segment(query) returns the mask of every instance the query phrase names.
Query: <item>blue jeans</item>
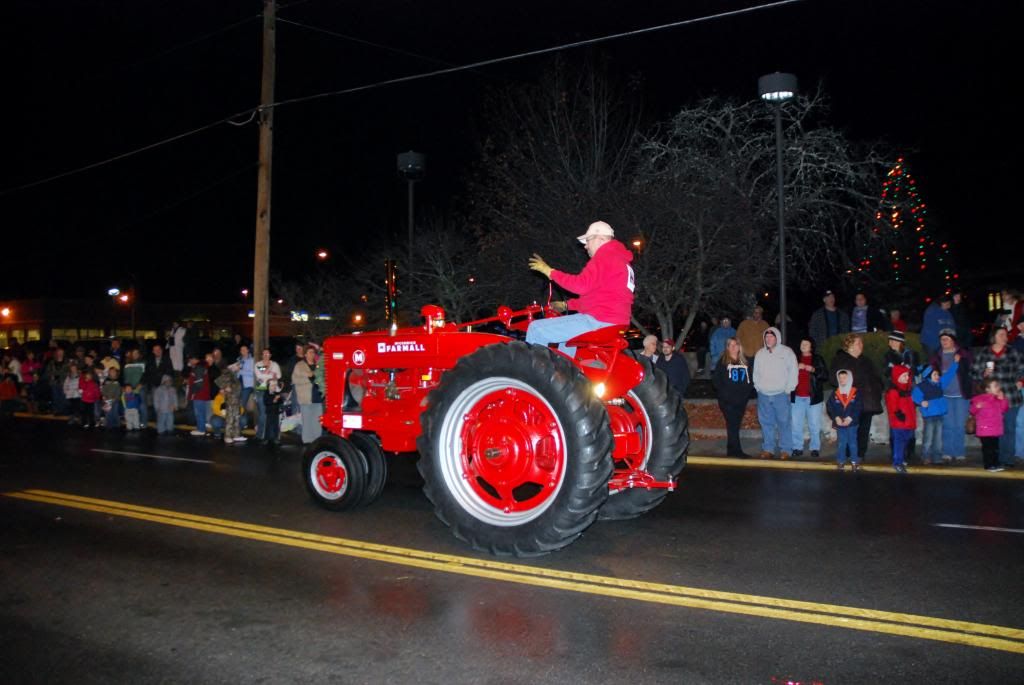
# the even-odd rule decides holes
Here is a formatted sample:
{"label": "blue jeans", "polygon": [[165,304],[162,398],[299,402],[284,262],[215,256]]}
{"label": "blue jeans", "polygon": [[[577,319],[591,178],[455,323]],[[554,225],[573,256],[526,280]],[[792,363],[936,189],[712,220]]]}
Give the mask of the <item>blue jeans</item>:
{"label": "blue jeans", "polygon": [[169,433],[173,433],[174,429],[174,412],[158,412],[157,417],[157,432],[160,434]]}
{"label": "blue jeans", "polygon": [[766,452],[774,452],[777,446],[780,452],[791,452],[793,435],[791,424],[791,414],[789,393],[781,393],[773,395],[765,395],[758,392],[757,399],[758,418],[762,432],[762,450]]}
{"label": "blue jeans", "polygon": [[804,444],[803,433],[805,418],[808,425],[809,435],[809,449],[813,451],[819,451],[821,446],[821,403],[810,405],[810,397],[804,397],[796,396],[791,405],[792,445],[795,449],[802,449]]}
{"label": "blue jeans", "polygon": [[243,411],[241,416],[239,425],[241,429],[248,427],[251,422],[249,418],[247,405],[250,397],[254,391],[253,387],[244,387],[241,389],[240,400],[240,405]]}
{"label": "blue jeans", "polygon": [[922,447],[922,458],[924,462],[937,463],[941,462],[942,450],[942,440],[943,416],[924,417],[923,424]]}
{"label": "blue jeans", "polygon": [[138,393],[140,397],[139,415],[141,428],[147,428],[150,417],[150,411],[152,394],[152,390],[143,383],[138,386]]}
{"label": "blue jeans", "polygon": [[256,390],[253,395],[256,406],[256,421],[255,430],[257,439],[265,439],[267,417],[266,416],[266,407],[264,401],[266,391],[260,390]]}
{"label": "blue jeans", "polygon": [[214,436],[218,437],[223,436],[226,426],[226,422],[224,418],[213,414],[210,418],[211,429]]}
{"label": "blue jeans", "polygon": [[850,426],[836,427],[838,441],[836,458],[838,464],[842,465],[846,463],[848,455],[850,463],[859,464],[857,431],[859,426],[855,424]]}
{"label": "blue jeans", "polygon": [[905,465],[905,454],[907,446],[914,435],[914,429],[892,429],[893,449],[893,466]]}
{"label": "blue jeans", "polygon": [[999,460],[1002,465],[1012,465],[1015,461],[1014,457],[1016,438],[1016,425],[1020,407],[1010,407],[1004,415],[1004,429],[1003,434],[999,439]]}
{"label": "blue jeans", "polygon": [[105,414],[105,428],[115,430],[120,428],[122,406],[119,400],[112,403],[110,410]]}
{"label": "blue jeans", "polygon": [[965,435],[965,426],[970,402],[962,397],[947,397],[947,413],[943,416],[942,433],[942,451],[944,456],[949,456],[960,460],[966,456]]}
{"label": "blue jeans", "polygon": [[1018,411],[1015,429],[1015,442],[1014,455],[1018,458],[1024,458],[1024,411]]}
{"label": "blue jeans", "polygon": [[559,350],[570,357],[575,356],[575,347],[569,347],[564,344],[567,340],[587,332],[612,325],[598,321],[593,317],[587,314],[574,314],[563,316],[533,320],[527,330],[526,343],[546,346],[553,343],[559,343]]}
{"label": "blue jeans", "polygon": [[205,432],[210,413],[210,400],[192,400],[193,411],[195,416],[196,425],[196,429]]}
{"label": "blue jeans", "polygon": [[55,414],[66,414],[69,412],[68,403],[63,390],[63,385],[60,383],[50,383],[51,401],[51,406]]}

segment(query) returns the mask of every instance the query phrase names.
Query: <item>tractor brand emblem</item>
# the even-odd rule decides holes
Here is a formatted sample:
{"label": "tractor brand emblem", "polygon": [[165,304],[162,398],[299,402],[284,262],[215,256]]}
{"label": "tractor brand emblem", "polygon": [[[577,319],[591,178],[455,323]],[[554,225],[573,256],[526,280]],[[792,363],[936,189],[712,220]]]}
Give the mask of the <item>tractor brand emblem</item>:
{"label": "tractor brand emblem", "polygon": [[353,352],[352,357],[352,361],[355,365],[360,366],[365,363],[365,353],[362,349],[358,349]]}
{"label": "tractor brand emblem", "polygon": [[337,360],[343,360],[344,358],[344,354],[340,352],[336,352],[332,353],[332,359]]}
{"label": "tractor brand emblem", "polygon": [[403,352],[424,352],[425,348],[423,344],[415,341],[398,341],[394,342],[377,342],[377,353]]}

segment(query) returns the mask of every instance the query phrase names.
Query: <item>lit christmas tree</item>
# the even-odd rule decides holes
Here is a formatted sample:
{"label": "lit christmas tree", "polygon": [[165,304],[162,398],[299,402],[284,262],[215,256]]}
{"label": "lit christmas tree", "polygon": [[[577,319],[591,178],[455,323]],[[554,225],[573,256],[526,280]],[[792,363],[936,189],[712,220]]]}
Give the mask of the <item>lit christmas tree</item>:
{"label": "lit christmas tree", "polygon": [[923,294],[926,301],[939,294],[952,292],[960,276],[953,267],[949,241],[932,235],[927,222],[927,208],[918,191],[916,181],[909,171],[905,160],[901,156],[887,174],[883,182],[871,241],[863,245],[862,255],[855,268],[849,270],[863,288],[889,292],[893,295],[904,294],[919,301]]}

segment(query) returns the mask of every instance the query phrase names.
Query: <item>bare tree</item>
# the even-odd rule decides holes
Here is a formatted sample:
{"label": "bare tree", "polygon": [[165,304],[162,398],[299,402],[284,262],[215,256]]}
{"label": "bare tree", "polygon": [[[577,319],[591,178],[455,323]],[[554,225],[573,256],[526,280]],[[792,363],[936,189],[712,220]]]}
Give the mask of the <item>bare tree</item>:
{"label": "bare tree", "polygon": [[[642,140],[635,189],[645,213],[646,246],[638,264],[637,317],[657,320],[665,336],[672,336],[677,315],[685,316],[677,341],[686,337],[697,313],[716,307],[739,309],[754,291],[771,282],[777,263],[775,137],[772,112],[758,102],[737,103],[710,98],[686,108]],[[870,237],[875,189],[882,167],[874,151],[861,152],[841,132],[820,123],[827,110],[821,94],[799,99],[785,108],[785,198],[787,238],[787,273],[795,284],[814,282],[826,274],[845,270],[854,258],[854,247]]]}

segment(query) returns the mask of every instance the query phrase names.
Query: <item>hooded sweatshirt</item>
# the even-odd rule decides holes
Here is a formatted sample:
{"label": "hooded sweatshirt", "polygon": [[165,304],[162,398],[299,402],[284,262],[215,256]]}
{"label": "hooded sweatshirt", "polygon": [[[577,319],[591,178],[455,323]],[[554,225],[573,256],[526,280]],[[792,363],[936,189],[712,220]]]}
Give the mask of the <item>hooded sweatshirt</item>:
{"label": "hooded sweatshirt", "polygon": [[177,407],[177,393],[172,383],[172,379],[170,375],[163,375],[160,385],[154,390],[153,399],[154,407],[158,413],[173,413]]}
{"label": "hooded sweatshirt", "polygon": [[[755,388],[759,394],[771,396],[783,393],[791,393],[796,389],[798,382],[798,366],[796,357],[791,348],[781,343],[781,333],[776,327],[769,327],[763,332],[762,339],[763,347],[758,351],[754,359],[753,380]],[[763,341],[769,332],[773,334],[778,342],[773,348],[769,348]]]}
{"label": "hooded sweatshirt", "polygon": [[580,296],[567,301],[569,308],[577,312],[589,315],[601,322],[620,325],[630,323],[635,285],[634,274],[630,264],[633,259],[633,253],[617,240],[612,240],[601,246],[578,275],[569,274],[558,270],[551,270],[550,279],[560,286]]}
{"label": "hooded sweatshirt", "polygon": [[912,372],[908,366],[897,365],[892,368],[891,374],[892,386],[886,393],[885,400],[890,425],[892,429],[914,430],[916,426],[916,409],[911,396]]}
{"label": "hooded sweatshirt", "polygon": [[[838,387],[829,397],[826,406],[827,413],[833,420],[833,427],[838,428],[843,428],[836,423],[837,419],[849,417],[853,419],[850,425],[845,428],[853,428],[858,425],[862,407],[861,401],[853,384],[854,379],[852,371],[841,369],[836,374]],[[839,373],[847,373],[847,380],[845,384],[839,382]]]}

